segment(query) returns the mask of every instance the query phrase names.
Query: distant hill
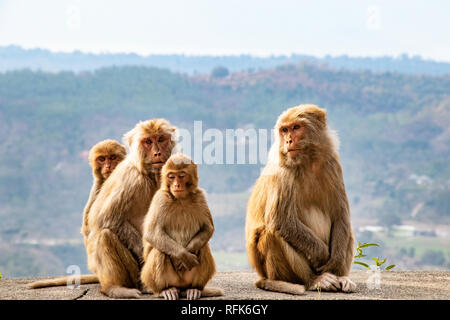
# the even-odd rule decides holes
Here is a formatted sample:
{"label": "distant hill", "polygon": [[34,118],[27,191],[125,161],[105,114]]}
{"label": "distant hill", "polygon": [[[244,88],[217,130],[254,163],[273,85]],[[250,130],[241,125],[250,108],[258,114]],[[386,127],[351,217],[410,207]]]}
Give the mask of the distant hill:
{"label": "distant hill", "polygon": [[40,49],[34,49],[26,50],[17,46],[0,47],[0,72],[27,68],[33,70],[40,70],[53,72],[64,71],[90,71],[105,67],[116,66],[145,66],[163,68],[176,72],[191,74],[201,74],[210,73],[212,69],[218,66],[224,66],[232,72],[243,71],[256,71],[263,69],[271,68],[284,64],[295,64],[306,61],[310,64],[321,65],[325,64],[330,68],[350,70],[368,70],[374,72],[396,72],[408,74],[418,74],[439,75],[450,74],[450,63],[425,60],[418,56],[411,57],[405,54],[398,57],[382,57],[372,58],[368,57],[328,56],[321,58],[299,54],[294,54],[290,56],[280,56],[258,57],[248,55],[230,56],[197,56],[175,55],[155,55],[141,56],[133,53],[125,54],[90,54],[77,51],[70,53],[54,53],[48,50]]}
{"label": "distant hill", "polygon": [[[87,150],[99,140],[107,138],[118,139],[138,121],[156,117],[166,117],[175,125],[192,131],[193,121],[202,120],[203,129],[272,128],[278,115],[286,108],[303,103],[314,103],[327,109],[330,126],[338,130],[341,141],[340,154],[353,217],[373,219],[385,225],[408,219],[446,224],[450,219],[450,76],[411,75],[388,72],[346,71],[302,62],[255,71],[223,73],[219,77],[207,75],[185,75],[155,68],[133,66],[104,68],[89,72],[67,72],[53,73],[25,70],[0,73],[0,220],[0,272],[6,276],[56,274],[65,272],[64,266],[76,263],[82,264],[84,253],[79,232],[82,211],[89,192],[91,181],[90,171],[86,158]],[[211,248],[228,252],[244,252],[243,231],[248,191],[260,173],[262,164],[240,165],[199,165],[200,183],[211,196],[211,205],[216,227]]]}

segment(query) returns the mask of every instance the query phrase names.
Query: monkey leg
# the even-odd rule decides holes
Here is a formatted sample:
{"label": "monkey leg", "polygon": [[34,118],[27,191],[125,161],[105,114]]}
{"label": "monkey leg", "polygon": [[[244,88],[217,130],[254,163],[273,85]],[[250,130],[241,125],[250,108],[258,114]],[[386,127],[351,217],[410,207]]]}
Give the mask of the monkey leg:
{"label": "monkey leg", "polygon": [[208,281],[212,278],[216,271],[215,262],[212,255],[208,243],[200,251],[198,256],[199,258],[199,265],[190,270],[183,273],[181,281],[183,285],[187,290],[182,292],[182,296],[190,300],[198,299],[201,297],[205,297],[222,296],[224,293],[221,288],[213,287],[205,287]]}
{"label": "monkey leg", "polygon": [[354,242],[353,236],[352,234],[349,243],[347,249],[345,253],[345,257],[341,267],[336,274],[338,276],[338,280],[340,284],[342,291],[348,293],[356,291],[356,285],[348,276],[350,272],[353,262],[354,248],[353,250]]}
{"label": "monkey leg", "polygon": [[319,289],[325,291],[338,291],[340,290],[347,293],[354,292],[356,288],[356,284],[348,277],[351,267],[353,260],[353,238],[351,238],[344,254],[339,263],[333,265],[332,269],[319,275],[316,275],[309,289],[310,290],[315,290]]}
{"label": "monkey leg", "polygon": [[153,292],[155,296],[161,296],[167,299],[178,298],[178,293],[175,296],[175,289],[178,292],[177,288],[180,284],[180,277],[173,267],[169,257],[155,248],[152,248],[145,258],[145,262],[141,271],[141,280],[145,287]]}
{"label": "monkey leg", "polygon": [[131,253],[122,243],[112,231],[108,229],[104,229],[100,233],[97,243],[96,254],[96,270],[101,286],[101,292],[109,297],[118,298],[138,298],[140,295],[140,291],[136,289],[139,285],[139,265]]}
{"label": "monkey leg", "polygon": [[263,229],[258,236],[254,251],[251,253],[256,259],[260,266],[256,266],[257,271],[261,278],[255,282],[255,286],[265,290],[281,292],[293,294],[304,294],[306,284],[307,288],[311,280],[313,273],[308,263],[302,254],[298,253],[283,240],[276,235]]}
{"label": "monkey leg", "polygon": [[194,268],[190,270],[192,274],[192,279],[187,279],[193,289],[194,288],[203,289],[207,283],[214,275],[216,271],[216,266],[208,244],[206,244],[200,251],[198,255],[199,264]]}

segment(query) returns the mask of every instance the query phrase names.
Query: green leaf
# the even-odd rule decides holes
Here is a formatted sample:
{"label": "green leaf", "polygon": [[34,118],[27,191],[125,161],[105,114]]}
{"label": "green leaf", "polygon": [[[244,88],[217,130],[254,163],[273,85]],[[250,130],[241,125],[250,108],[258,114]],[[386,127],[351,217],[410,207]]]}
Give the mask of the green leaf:
{"label": "green leaf", "polygon": [[395,267],[395,265],[390,265],[386,267],[385,270],[389,270]]}
{"label": "green leaf", "polygon": [[380,261],[379,258],[373,257],[372,258],[376,263],[377,266],[380,266],[386,262],[386,258],[384,258],[384,259]]}
{"label": "green leaf", "polygon": [[366,255],[360,254],[354,257],[355,258],[360,258],[368,256]]}
{"label": "green leaf", "polygon": [[369,269],[370,269],[370,266],[365,263],[357,261],[352,262],[355,264],[361,265]]}
{"label": "green leaf", "polygon": [[375,243],[365,243],[363,244],[358,246],[359,248],[363,248],[372,246],[376,246],[379,247],[379,244]]}

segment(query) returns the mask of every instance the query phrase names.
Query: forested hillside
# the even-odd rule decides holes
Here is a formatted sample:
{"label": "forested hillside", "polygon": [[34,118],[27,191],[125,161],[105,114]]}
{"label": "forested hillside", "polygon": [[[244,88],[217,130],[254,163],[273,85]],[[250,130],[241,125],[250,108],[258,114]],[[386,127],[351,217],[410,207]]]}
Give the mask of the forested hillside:
{"label": "forested hillside", "polygon": [[[433,76],[336,70],[302,63],[255,71],[244,71],[222,76],[199,75],[191,77],[166,70],[144,67],[112,67],[90,72],[72,72],[50,73],[27,71],[13,71],[0,74],[0,271],[7,276],[61,274],[69,264],[85,265],[84,253],[79,232],[82,211],[89,192],[91,178],[87,158],[87,150],[100,139],[110,138],[119,140],[137,121],[163,116],[179,127],[191,130],[195,121],[202,120],[203,129],[272,128],[278,115],[286,108],[303,103],[313,103],[327,109],[330,126],[338,131],[341,141],[341,157],[353,217],[397,224],[403,220],[449,223],[450,215],[450,75]],[[262,163],[254,164],[200,165],[200,184],[208,193],[217,229],[211,247],[224,256],[224,265],[237,252],[244,252],[243,231],[247,194],[260,172]]]}
{"label": "forested hillside", "polygon": [[171,55],[155,54],[144,56],[133,53],[106,53],[96,54],[77,51],[68,53],[54,52],[44,49],[24,49],[18,46],[10,46],[0,47],[0,71],[7,71],[21,69],[41,70],[50,72],[71,71],[77,72],[88,70],[92,71],[100,68],[112,66],[141,66],[166,68],[176,72],[191,74],[207,74],[217,66],[223,66],[233,72],[244,71],[257,71],[263,69],[272,68],[284,64],[298,63],[302,61],[317,65],[327,65],[331,68],[350,70],[366,70],[374,72],[399,72],[409,74],[418,74],[441,75],[450,74],[450,63],[427,60],[420,57],[403,54],[398,57],[385,56],[381,57],[365,57],[331,56],[317,57],[303,54],[281,55],[274,55],[266,57],[260,57],[249,55],[217,56],[204,56],[172,54]]}

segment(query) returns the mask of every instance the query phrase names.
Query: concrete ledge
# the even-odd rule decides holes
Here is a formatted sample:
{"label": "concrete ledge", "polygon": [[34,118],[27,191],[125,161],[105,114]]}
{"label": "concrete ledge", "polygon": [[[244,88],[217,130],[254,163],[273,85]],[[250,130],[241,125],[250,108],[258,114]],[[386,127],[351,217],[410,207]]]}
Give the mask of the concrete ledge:
{"label": "concrete ledge", "polygon": [[[208,285],[222,287],[225,291],[225,296],[211,299],[244,300],[258,300],[262,299],[273,300],[324,300],[349,299],[353,300],[368,299],[417,299],[424,300],[435,299],[450,300],[450,271],[381,271],[379,275],[379,288],[367,286],[367,280],[375,273],[368,271],[353,271],[350,276],[357,285],[357,291],[351,294],[339,293],[318,292],[312,291],[300,296],[263,291],[254,287],[253,283],[257,278],[256,273],[249,271],[238,271],[234,272],[219,272]],[[28,289],[25,285],[39,278],[22,278],[18,279],[0,279],[0,299],[7,300],[102,300],[110,299],[99,293],[99,284],[83,285],[77,289],[70,289],[66,287],[57,287],[37,289]],[[150,294],[144,294],[141,299],[156,299]]]}

